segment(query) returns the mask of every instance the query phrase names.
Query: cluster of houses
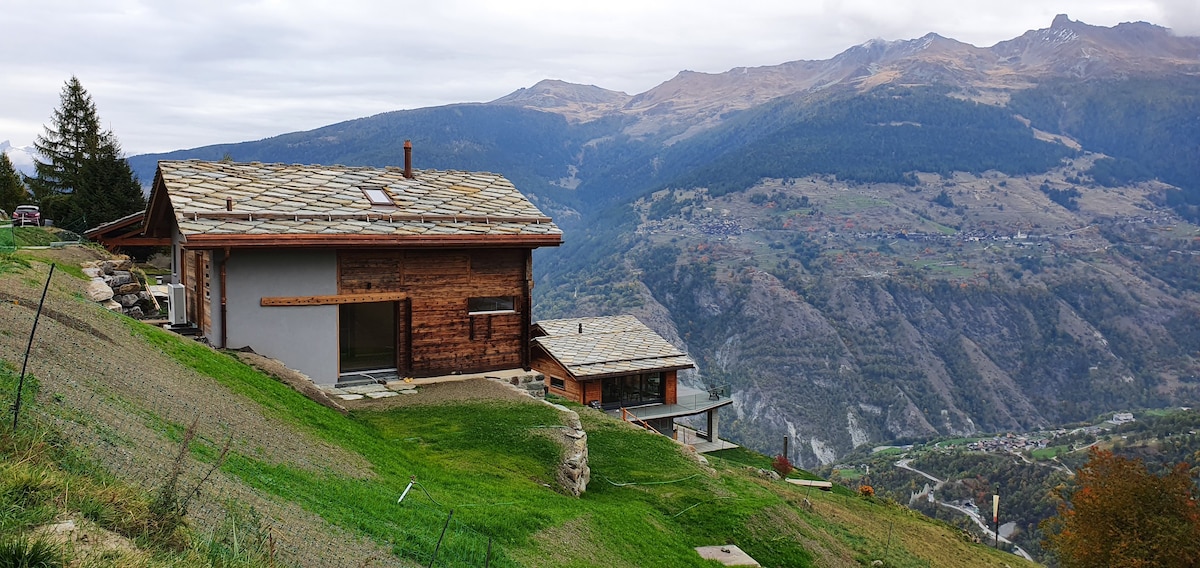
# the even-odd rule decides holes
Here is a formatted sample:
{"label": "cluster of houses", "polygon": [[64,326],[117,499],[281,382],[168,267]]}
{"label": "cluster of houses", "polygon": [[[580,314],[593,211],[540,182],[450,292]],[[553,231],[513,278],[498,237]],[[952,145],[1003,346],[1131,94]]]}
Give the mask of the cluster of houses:
{"label": "cluster of houses", "polygon": [[708,414],[706,438],[717,440],[716,409],[731,402],[726,392],[700,399],[677,383],[677,372],[695,366],[690,358],[632,316],[532,321],[533,249],[561,245],[563,231],[502,176],[490,173],[413,169],[410,144],[405,143],[405,166],[381,168],[188,160],[159,162],[146,212],[107,229],[110,246],[169,246],[172,254],[172,323],[189,326],[217,348],[250,349],[306,374],[318,385],[356,384],[520,369],[544,373],[549,392],[588,406],[653,415],[655,429],[671,436],[675,417]]}

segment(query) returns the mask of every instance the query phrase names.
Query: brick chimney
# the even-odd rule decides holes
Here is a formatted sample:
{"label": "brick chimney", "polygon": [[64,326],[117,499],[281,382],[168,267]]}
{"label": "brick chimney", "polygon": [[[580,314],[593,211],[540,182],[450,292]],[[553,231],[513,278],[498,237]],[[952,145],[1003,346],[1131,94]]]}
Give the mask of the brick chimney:
{"label": "brick chimney", "polygon": [[412,179],[414,177],[413,173],[412,158],[412,144],[410,140],[405,140],[403,145],[404,153],[404,171],[403,176],[408,179]]}

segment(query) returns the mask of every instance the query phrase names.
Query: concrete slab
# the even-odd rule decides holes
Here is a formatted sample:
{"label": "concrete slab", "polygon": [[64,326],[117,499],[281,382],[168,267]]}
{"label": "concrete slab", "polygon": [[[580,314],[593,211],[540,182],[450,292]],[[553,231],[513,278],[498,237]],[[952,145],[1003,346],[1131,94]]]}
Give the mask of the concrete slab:
{"label": "concrete slab", "polygon": [[398,396],[398,393],[393,391],[377,391],[373,392],[369,392],[365,393],[365,396],[372,399],[378,399],[391,397]]}
{"label": "concrete slab", "polygon": [[720,546],[713,546],[697,547],[695,549],[702,558],[709,560],[715,560],[726,566],[735,566],[762,567],[759,563],[735,545],[724,545]]}
{"label": "concrete slab", "polygon": [[364,398],[364,395],[358,394],[340,394],[342,395],[335,395],[342,400],[350,401],[355,400],[359,400]]}

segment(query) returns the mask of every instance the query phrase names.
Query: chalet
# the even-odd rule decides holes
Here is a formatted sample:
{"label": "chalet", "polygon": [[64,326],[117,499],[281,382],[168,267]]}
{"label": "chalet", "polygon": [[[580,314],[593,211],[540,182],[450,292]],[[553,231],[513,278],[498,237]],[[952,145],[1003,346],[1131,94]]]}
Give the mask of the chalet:
{"label": "chalet", "polygon": [[726,387],[698,391],[678,383],[678,371],[696,367],[691,359],[632,315],[605,317],[590,317],[539,321],[534,326],[532,334],[532,367],[545,375],[550,392],[579,403],[603,409],[677,439],[680,431],[674,419],[702,414],[706,416],[707,429],[701,432],[687,431],[712,444],[721,444],[718,438],[718,408],[732,403]]}
{"label": "chalet", "polygon": [[186,302],[177,312],[217,347],[250,349],[285,362],[322,385],[530,367],[532,249],[561,244],[561,230],[500,174],[412,169],[410,144],[405,143],[405,168],[382,168],[199,161],[160,161],[146,213],[144,238],[169,240],[173,253],[172,282]]}

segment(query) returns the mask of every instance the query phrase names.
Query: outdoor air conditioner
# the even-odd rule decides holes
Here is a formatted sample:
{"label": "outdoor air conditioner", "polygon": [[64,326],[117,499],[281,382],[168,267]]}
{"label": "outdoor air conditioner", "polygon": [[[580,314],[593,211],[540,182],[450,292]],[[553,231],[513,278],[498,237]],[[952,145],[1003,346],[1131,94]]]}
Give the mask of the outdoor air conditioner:
{"label": "outdoor air conditioner", "polygon": [[167,285],[168,287],[168,307],[169,323],[174,326],[185,325],[188,323],[187,318],[185,287],[181,284],[171,283]]}

